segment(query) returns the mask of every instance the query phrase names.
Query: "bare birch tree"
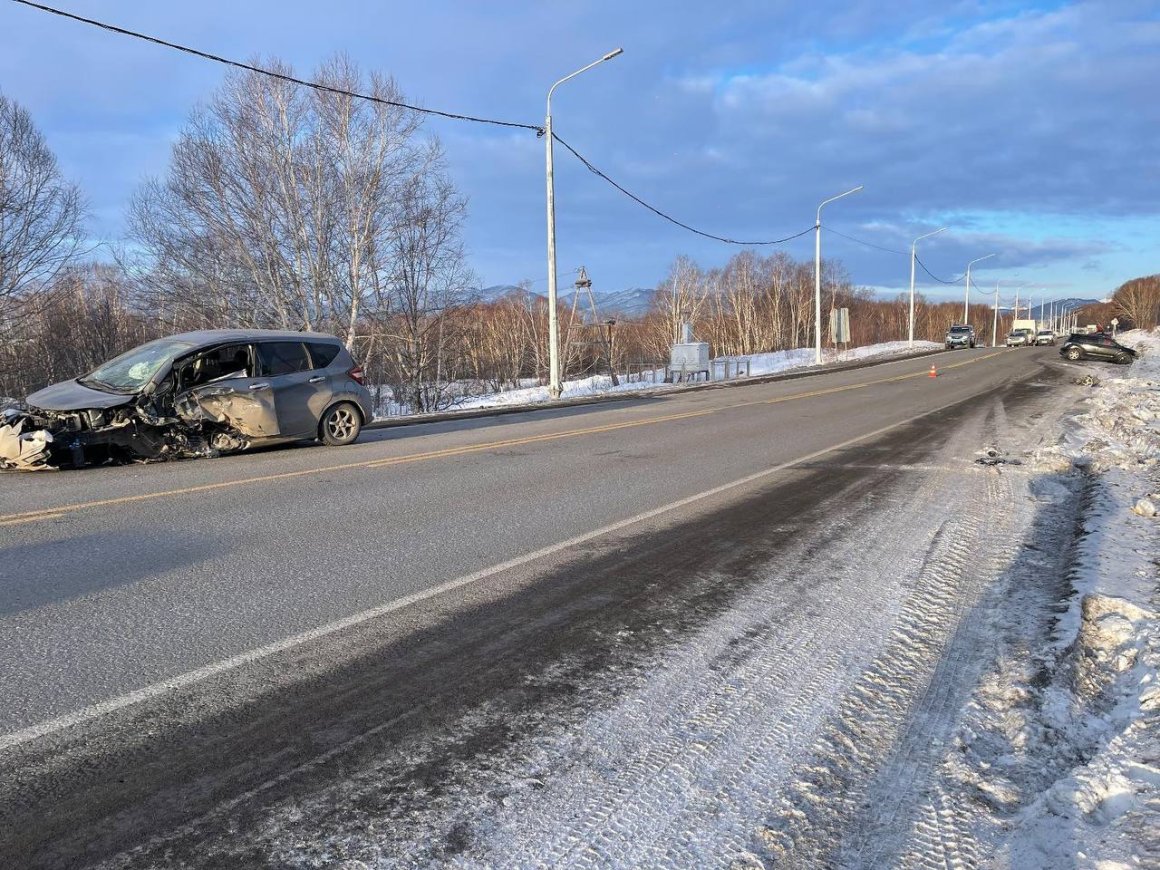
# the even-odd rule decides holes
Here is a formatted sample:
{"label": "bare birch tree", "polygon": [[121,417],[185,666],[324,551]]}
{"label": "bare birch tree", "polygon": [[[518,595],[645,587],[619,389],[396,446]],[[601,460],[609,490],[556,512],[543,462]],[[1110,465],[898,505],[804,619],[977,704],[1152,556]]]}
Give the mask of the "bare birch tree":
{"label": "bare birch tree", "polygon": [[[195,321],[220,324],[330,330],[353,346],[364,305],[391,297],[385,282],[394,272],[395,236],[404,224],[399,215],[408,183],[430,162],[430,141],[420,138],[420,116],[398,106],[309,89],[253,72],[232,73],[206,106],[195,111],[174,147],[168,176],[146,183],[133,202],[131,223],[136,236],[155,260],[148,291],[159,308],[177,310]],[[340,56],[317,71],[315,80],[339,90],[361,91],[388,102],[402,102],[402,94],[392,79],[372,74],[368,83],[354,64]],[[290,76],[293,70],[277,61],[265,65]]]}
{"label": "bare birch tree", "polygon": [[444,176],[442,152],[436,142],[430,142],[422,161],[400,189],[394,224],[387,236],[387,258],[394,267],[386,282],[394,312],[389,322],[395,325],[394,359],[396,363],[395,394],[417,412],[446,408],[452,397],[448,390],[451,379],[459,372],[452,367],[455,320],[448,315],[468,298],[472,278],[466,266],[459,233],[467,204]]}
{"label": "bare birch tree", "polygon": [[0,325],[12,316],[15,303],[30,293],[48,287],[64,267],[72,261],[82,243],[80,236],[84,209],[79,188],[64,179],[56,159],[26,110],[0,94]]}
{"label": "bare birch tree", "polygon": [[668,347],[679,340],[681,324],[686,322],[694,323],[706,307],[707,297],[704,274],[694,261],[686,255],[681,255],[673,262],[666,277],[657,288],[653,301],[653,308],[659,313],[658,330],[652,337],[653,352],[661,359],[668,357]]}

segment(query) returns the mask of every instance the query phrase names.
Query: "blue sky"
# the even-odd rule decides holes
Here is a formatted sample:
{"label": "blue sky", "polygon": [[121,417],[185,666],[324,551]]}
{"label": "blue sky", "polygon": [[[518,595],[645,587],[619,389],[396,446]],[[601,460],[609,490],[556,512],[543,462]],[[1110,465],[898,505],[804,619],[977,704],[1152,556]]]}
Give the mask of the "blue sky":
{"label": "blue sky", "polygon": [[[920,257],[940,277],[955,278],[973,257],[999,253],[971,273],[985,289],[1001,281],[1005,299],[1022,283],[1035,297],[1103,297],[1126,279],[1160,270],[1160,0],[1106,0],[1094,3],[906,0],[848,3],[731,0],[725,3],[637,2],[372,2],[365,0],[163,3],[59,0],[60,8],[238,59],[278,56],[303,76],[336,51],[396,78],[410,100],[429,107],[540,125],[547,88],[557,79],[620,46],[625,54],[561,86],[552,102],[556,131],[618,182],[667,213],[714,234],[745,239],[779,238],[812,226],[819,201],[861,183],[864,191],[825,208],[823,224],[881,247],[907,252],[914,237],[946,224],[951,230],[920,245]],[[0,91],[29,109],[69,176],[84,188],[92,208],[91,232],[101,239],[120,240],[126,204],[144,175],[164,173],[171,144],[193,107],[222,83],[223,67],[0,0]],[[425,129],[443,140],[453,178],[470,200],[466,239],[472,265],[484,285],[532,280],[545,287],[544,147],[534,134],[433,119]],[[598,290],[653,286],[679,253],[708,267],[722,264],[737,248],[688,234],[629,201],[556,148],[558,247],[562,286],[577,265],[585,264]],[[826,234],[822,253],[842,260],[854,282],[893,295],[909,284],[909,259]],[[812,233],[780,248],[801,259],[813,258]],[[961,298],[962,290],[919,281],[929,297]]]}

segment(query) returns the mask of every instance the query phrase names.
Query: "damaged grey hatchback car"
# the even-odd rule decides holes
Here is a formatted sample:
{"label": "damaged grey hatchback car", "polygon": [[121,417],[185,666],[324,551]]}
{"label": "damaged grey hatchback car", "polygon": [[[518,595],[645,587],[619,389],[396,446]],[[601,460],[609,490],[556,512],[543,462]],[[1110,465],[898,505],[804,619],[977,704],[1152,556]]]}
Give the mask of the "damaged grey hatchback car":
{"label": "damaged grey hatchback car", "polygon": [[236,452],[260,445],[314,438],[330,446],[355,442],[373,409],[361,369],[338,338],[326,334],[264,330],[207,330],[180,334],[143,344],[76,379],[55,384],[29,395],[22,405],[6,411],[0,423],[0,467],[31,468],[71,465],[75,467],[112,460],[152,460]]}

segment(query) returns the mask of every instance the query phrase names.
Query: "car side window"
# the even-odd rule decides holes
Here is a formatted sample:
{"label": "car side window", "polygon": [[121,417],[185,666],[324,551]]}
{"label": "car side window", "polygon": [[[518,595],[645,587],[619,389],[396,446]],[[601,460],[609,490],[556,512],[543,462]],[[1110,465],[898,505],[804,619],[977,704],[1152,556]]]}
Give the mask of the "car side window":
{"label": "car side window", "polygon": [[340,349],[339,345],[335,344],[316,342],[308,342],[307,346],[309,350],[313,365],[313,369],[324,369],[331,365],[338,354]]}
{"label": "car side window", "polygon": [[230,376],[239,377],[249,377],[251,367],[249,345],[225,345],[197,353],[178,363],[175,367],[178,377],[179,389],[184,390]]}
{"label": "car side window", "polygon": [[307,371],[312,367],[304,345],[299,342],[263,342],[257,345],[260,376],[270,377]]}

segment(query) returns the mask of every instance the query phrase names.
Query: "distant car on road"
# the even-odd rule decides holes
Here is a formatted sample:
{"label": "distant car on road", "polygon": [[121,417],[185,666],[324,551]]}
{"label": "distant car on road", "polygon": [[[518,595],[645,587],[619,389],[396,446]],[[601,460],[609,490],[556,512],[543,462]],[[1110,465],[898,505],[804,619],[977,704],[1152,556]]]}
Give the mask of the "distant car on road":
{"label": "distant car on road", "polygon": [[1040,330],[1035,337],[1035,345],[1050,345],[1054,346],[1055,342],[1055,334],[1050,330]]}
{"label": "distant car on road", "polygon": [[976,335],[974,327],[970,325],[952,325],[945,336],[945,345],[946,349],[964,348],[974,348],[976,345]]}
{"label": "distant car on road", "polygon": [[319,333],[264,330],[206,330],[179,334],[146,343],[73,380],[56,383],[28,396],[18,412],[5,411],[9,425],[48,433],[48,460],[77,466],[112,459],[152,459],[234,452],[265,444],[310,439],[334,446],[354,442],[372,413],[372,396],[363,384],[363,371],[337,337]]}
{"label": "distant car on road", "polygon": [[1005,346],[1010,347],[1027,346],[1030,341],[1029,331],[1024,329],[1018,329],[1007,334],[1005,341]]}
{"label": "distant car on road", "polygon": [[1129,364],[1137,357],[1134,350],[1118,343],[1110,336],[1104,333],[1084,334],[1072,333],[1060,349],[1060,354],[1068,360],[1077,361],[1083,359],[1091,359],[1115,362],[1119,364]]}

